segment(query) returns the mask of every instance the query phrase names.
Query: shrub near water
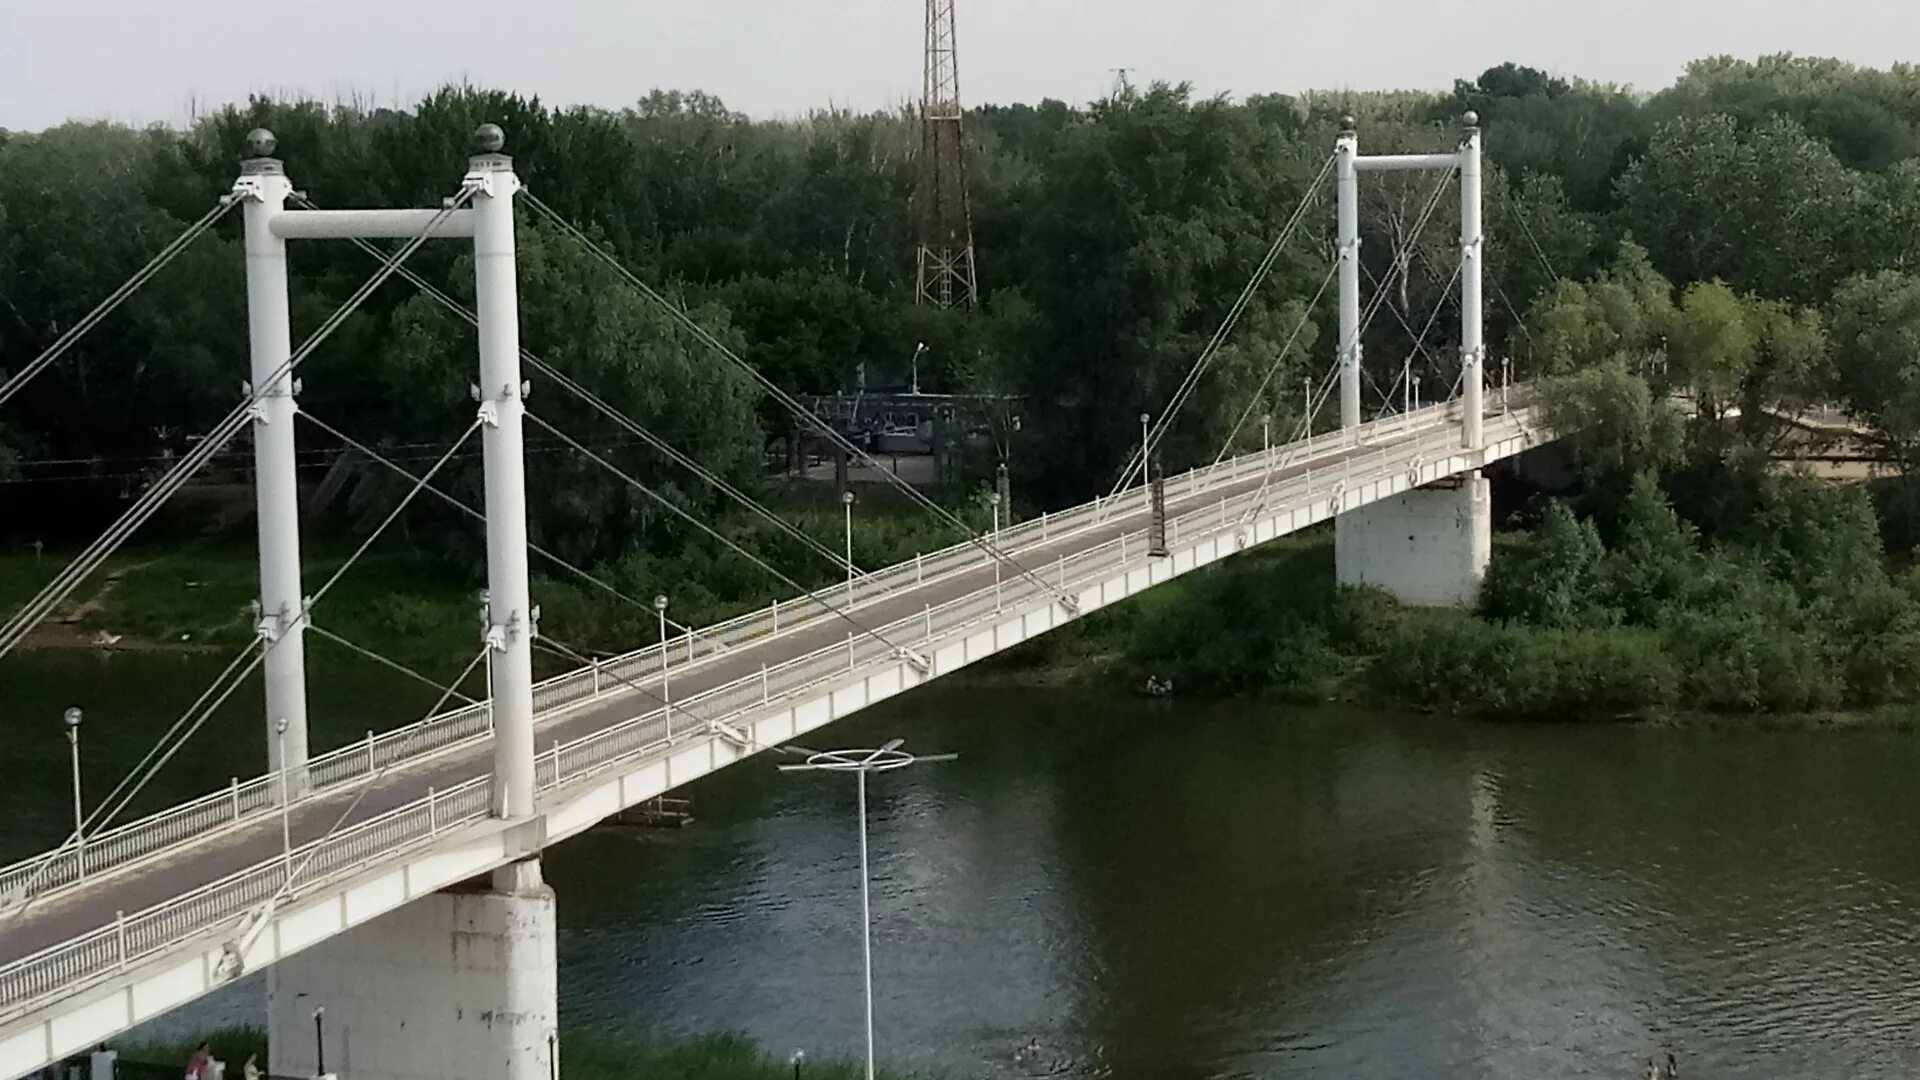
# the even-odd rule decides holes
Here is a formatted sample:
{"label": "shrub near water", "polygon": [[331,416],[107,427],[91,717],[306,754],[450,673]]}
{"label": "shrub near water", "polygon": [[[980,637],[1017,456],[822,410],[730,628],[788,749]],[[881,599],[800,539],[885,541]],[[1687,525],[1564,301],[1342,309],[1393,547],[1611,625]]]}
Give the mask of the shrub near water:
{"label": "shrub near water", "polygon": [[1920,570],[1890,576],[1871,511],[1860,491],[1792,477],[1763,478],[1751,528],[1710,541],[1676,513],[1651,475],[1641,475],[1621,502],[1609,536],[1562,504],[1549,504],[1535,530],[1496,544],[1479,612],[1405,609],[1379,593],[1336,586],[1330,538],[1325,531],[1280,543],[1170,583],[1095,618],[1085,636],[1116,645],[1113,671],[1136,685],[1150,674],[1173,680],[1182,694],[1272,693],[1298,700],[1387,698],[1414,707],[1511,719],[1601,719],[1685,709],[1733,713],[1810,713],[1920,698]]}

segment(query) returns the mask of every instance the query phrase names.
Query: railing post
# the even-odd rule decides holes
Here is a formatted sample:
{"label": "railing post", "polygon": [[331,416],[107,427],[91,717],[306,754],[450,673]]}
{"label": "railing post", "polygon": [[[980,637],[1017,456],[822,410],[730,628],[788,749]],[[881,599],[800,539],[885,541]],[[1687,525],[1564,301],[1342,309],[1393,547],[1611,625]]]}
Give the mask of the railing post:
{"label": "railing post", "polygon": [[1043,539],[1048,538],[1048,516],[1047,511],[1043,510],[1040,517],[1042,535]]}
{"label": "railing post", "polygon": [[1066,586],[1065,556],[1063,553],[1058,560],[1058,568],[1059,586],[1063,591]]}
{"label": "railing post", "polygon": [[779,613],[780,609],[777,597],[772,603],[771,607],[772,611],[772,633],[777,634],[779,631]]}
{"label": "railing post", "polygon": [[125,970],[128,961],[126,927],[125,915],[123,910],[117,910],[115,921],[118,958],[118,965],[121,970]]}
{"label": "railing post", "polygon": [[557,788],[560,783],[560,742],[556,736],[551,745],[550,754],[552,765],[553,786]]}
{"label": "railing post", "polygon": [[376,771],[375,764],[376,754],[374,733],[369,729],[366,734],[367,756],[367,770],[369,777]]}
{"label": "railing post", "polygon": [[854,652],[854,645],[853,632],[848,630],[847,637],[847,649],[849,661],[849,671],[853,671],[855,667]]}
{"label": "railing post", "polygon": [[915,557],[915,580],[917,585],[923,583],[923,557],[921,553],[916,552]]}
{"label": "railing post", "polygon": [[770,702],[770,698],[768,674],[768,669],[766,664],[762,663],[760,667],[760,681],[762,693],[762,703],[763,707],[767,706]]}
{"label": "railing post", "polygon": [[230,778],[230,797],[232,812],[233,821],[239,821],[241,816],[241,808],[238,776]]}
{"label": "railing post", "polygon": [[437,834],[436,802],[436,789],[430,785],[427,794],[427,804],[429,823],[429,833],[430,837]]}
{"label": "railing post", "polygon": [[933,625],[931,615],[931,605],[928,603],[924,605],[924,618],[925,632],[927,641],[931,642],[933,638]]}
{"label": "railing post", "polygon": [[600,661],[597,657],[590,660],[591,669],[592,689],[593,696],[597,698],[601,692],[601,680]]}

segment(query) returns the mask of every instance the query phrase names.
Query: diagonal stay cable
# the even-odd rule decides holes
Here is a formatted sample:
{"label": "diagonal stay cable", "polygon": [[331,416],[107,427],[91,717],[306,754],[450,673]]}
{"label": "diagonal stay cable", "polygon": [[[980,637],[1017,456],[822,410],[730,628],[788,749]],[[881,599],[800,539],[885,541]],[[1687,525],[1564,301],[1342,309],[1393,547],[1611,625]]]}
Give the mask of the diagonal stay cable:
{"label": "diagonal stay cable", "polygon": [[247,425],[265,394],[327,340],[408,257],[430,238],[450,215],[473,197],[476,189],[472,182],[464,182],[456,196],[448,200],[423,229],[384,261],[383,265],[328,317],[312,335],[244,398],[182,458],[46,586],[0,626],[0,658],[10,652],[114,552],[202,467]]}
{"label": "diagonal stay cable", "polygon": [[862,635],[873,639],[900,653],[906,653],[904,647],[897,645],[849,614],[847,609],[828,600],[818,592],[808,589],[664,496],[599,454],[579,443],[544,419],[529,410],[526,418],[573,445],[575,449],[693,526],[768,573],[787,586],[801,592],[806,598],[847,623]]}
{"label": "diagonal stay cable", "polygon": [[309,620],[306,629],[344,648],[437,690],[443,691],[451,697],[456,697],[469,705],[478,705],[482,702],[459,691],[454,687],[444,685],[414,669],[352,641]]}
{"label": "diagonal stay cable", "polygon": [[848,561],[846,556],[829,548],[817,539],[774,513],[727,481],[637,423],[593,393],[539,358],[528,356],[528,363],[587,404],[687,469],[758,516],[822,556],[839,569],[863,576],[867,573]]}
{"label": "diagonal stay cable", "polygon": [[[1406,261],[1404,257],[1420,236],[1438,205],[1445,188],[1459,169],[1456,165],[1447,169],[1436,183],[1424,209],[1413,229],[1409,231],[1405,241],[1394,254],[1393,263],[1396,269],[1388,273],[1387,280],[1389,285],[1402,270]],[[1225,439],[1214,461],[1216,465],[1224,458],[1238,434],[1260,402],[1261,396],[1284,360],[1292,341],[1290,337],[1288,346],[1279,351],[1247,405]],[[1350,348],[1355,348],[1386,300],[1387,291],[1378,291],[1366,309],[1351,341],[1343,340],[1335,357],[1346,356]],[[1337,260],[1307,310],[1311,311],[1338,269]]]}
{"label": "diagonal stay cable", "polygon": [[[293,892],[295,883],[320,852],[323,841],[333,836],[345,825],[367,796],[388,773],[407,760],[406,750],[425,728],[424,724],[418,722],[408,725],[409,733],[387,762],[360,784],[354,796],[319,837],[302,845],[304,856],[297,866],[288,862],[283,885],[256,910],[269,911],[281,900]],[[457,692],[453,689],[466,681],[487,656],[490,646],[485,643],[448,687],[442,687],[442,695],[422,716],[422,720],[434,717]]]}
{"label": "diagonal stay cable", "polygon": [[1130,458],[1119,479],[1105,498],[1110,500],[1129,485],[1134,472],[1144,470],[1154,448],[1160,443],[1237,323],[1268,276],[1286,242],[1291,238],[1333,168],[1337,154],[1330,154],[1288,220],[1278,234],[1217,329],[1150,429],[1138,453]]}
{"label": "diagonal stay cable", "polygon": [[728,363],[760,385],[779,404],[798,419],[816,428],[820,433],[938,519],[961,531],[969,544],[1005,565],[1069,608],[1077,608],[1077,600],[1050,583],[924,493],[885,468],[875,458],[804,407],[794,397],[740,357],[689,314],[640,278],[578,227],[565,219],[528,191],[520,195],[533,208],[665,312]]}
{"label": "diagonal stay cable", "polygon": [[[233,672],[236,665],[252,650],[252,646],[235,658],[201,697],[176,721],[127,777],[139,776],[129,786],[126,778],[84,823],[97,832],[107,826],[178,752],[245,680],[287,636],[281,635],[268,641],[253,656],[252,661],[215,696],[214,689]],[[300,618],[309,621],[312,609],[344,576],[426,485],[427,480],[451,459],[454,450],[480,426],[477,418],[427,475],[421,479],[356,550],[303,605]],[[167,748],[155,759],[155,753],[163,746]]]}
{"label": "diagonal stay cable", "polygon": [[41,353],[0,384],[0,404],[4,404],[32,379],[49,366],[116,309],[241,201],[232,194],[222,195],[215,205],[178,235],[84,316],[78,320]]}
{"label": "diagonal stay cable", "polygon": [[[453,451],[479,427],[480,421],[476,419],[440,460],[393,509],[349,557],[335,570],[315,593],[304,601],[299,618],[310,623],[312,611],[406,508],[434,474],[452,457]],[[115,806],[100,819],[100,826],[104,827],[177,752],[233,690],[231,688],[211,705],[201,710],[200,714],[165,753]],[[273,650],[288,638],[283,634],[266,641],[241,678],[259,666]]]}
{"label": "diagonal stay cable", "polygon": [[[762,504],[669,443],[524,347],[519,351],[522,361],[551,378],[562,387],[695,475],[755,514],[823,556],[838,569],[851,569],[857,574],[865,573],[848,563],[845,557],[771,511]],[[446,309],[471,325],[478,327],[477,314],[411,269],[401,269],[400,275]],[[356,246],[377,257],[382,257],[382,250],[365,239],[355,238]],[[304,197],[296,197],[298,204],[310,210],[318,206]]]}
{"label": "diagonal stay cable", "polygon": [[[1452,274],[1442,287],[1441,294],[1422,329],[1415,338],[1410,355],[1416,353],[1425,357],[1435,372],[1443,372],[1445,368],[1436,357],[1425,349],[1424,342],[1452,296],[1453,285],[1457,282],[1464,268],[1464,255],[1456,263]],[[1405,365],[1383,396],[1388,407],[1392,406],[1392,394],[1401,388],[1401,382],[1409,375]],[[1409,333],[1414,332],[1395,308],[1396,318]]]}
{"label": "diagonal stay cable", "polygon": [[[85,836],[106,815],[110,818],[109,807],[163,749],[178,731],[192,719],[210,699],[214,701],[208,710],[217,709],[261,662],[261,657],[255,654],[256,640],[247,643],[149,749],[143,757],[82,820],[80,829],[70,832],[58,846],[42,856],[40,866],[18,888],[21,898],[19,904],[8,909],[8,915],[17,915],[25,911],[34,898],[33,890],[38,886],[57,857]],[[251,654],[255,658],[236,677],[234,673]]]}
{"label": "diagonal stay cable", "polygon": [[[659,705],[668,716],[677,711],[711,731],[720,727],[719,723],[691,709],[683,702],[671,701],[661,694],[632,679],[621,675],[610,666],[599,669],[639,695]],[[596,662],[583,652],[543,633],[534,639],[535,646],[546,650],[552,655],[584,665],[592,665]],[[738,736],[753,750],[771,749],[782,753],[805,754],[815,752],[804,748],[762,743],[738,729],[729,729],[728,734]],[[556,784],[560,780],[556,769]]]}
{"label": "diagonal stay cable", "polygon": [[[345,445],[410,481],[418,481],[420,477],[400,463],[352,437],[308,412],[302,411],[298,416],[338,439]],[[650,612],[655,610],[652,605],[627,595],[609,583],[566,560],[542,546],[529,542],[529,550],[587,583],[634,607]],[[423,489],[470,518],[485,524],[485,513],[470,506],[436,485],[428,484]],[[668,624],[677,630],[695,633],[692,629],[668,618]],[[562,451],[572,449],[561,445]]]}

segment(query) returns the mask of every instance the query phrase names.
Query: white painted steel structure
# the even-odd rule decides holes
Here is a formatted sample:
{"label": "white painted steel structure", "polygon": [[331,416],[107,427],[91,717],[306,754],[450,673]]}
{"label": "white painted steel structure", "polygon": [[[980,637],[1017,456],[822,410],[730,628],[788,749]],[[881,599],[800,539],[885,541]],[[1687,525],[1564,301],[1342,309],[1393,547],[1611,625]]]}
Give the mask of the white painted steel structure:
{"label": "white painted steel structure", "polygon": [[[856,583],[856,603],[869,611],[926,589],[958,594],[875,628],[890,640],[912,645],[915,656],[863,636],[784,655],[784,647],[834,617],[789,600],[665,644],[680,678],[695,677],[750,649],[777,660],[679,699],[669,712],[629,688],[659,670],[658,645],[542,682],[533,694],[541,726],[554,731],[593,711],[624,708],[606,725],[547,745],[534,757],[534,814],[511,821],[495,817],[485,705],[464,708],[315,757],[303,803],[320,804],[377,780],[393,786],[426,769],[465,770],[460,779],[296,847],[297,878],[287,885],[269,775],[123,827],[88,845],[89,876],[46,872],[31,905],[0,921],[0,947],[37,922],[71,919],[74,906],[100,902],[152,872],[181,871],[266,829],[273,835],[272,856],[138,911],[125,911],[0,966],[0,1077],[39,1068],[417,897],[521,860],[623,809],[1218,559],[1389,496],[1517,454],[1535,441],[1530,409],[1491,416],[1484,449],[1460,447],[1458,407],[1440,405],[1205,467],[1169,480],[1169,558],[1149,558],[1144,490],[1009,527],[1001,546],[1076,602],[1075,611],[1032,580],[989,573],[990,557],[968,543],[866,575]],[[0,881],[22,882],[35,873],[32,862],[6,869]]]}
{"label": "white painted steel structure", "polygon": [[1462,446],[1477,448],[1483,439],[1484,334],[1481,135],[1476,114],[1468,112],[1459,150],[1446,154],[1360,155],[1352,118],[1345,118],[1335,149],[1338,275],[1338,313],[1341,426],[1351,428],[1361,423],[1362,319],[1359,286],[1359,172],[1458,171],[1460,183],[1460,257]]}

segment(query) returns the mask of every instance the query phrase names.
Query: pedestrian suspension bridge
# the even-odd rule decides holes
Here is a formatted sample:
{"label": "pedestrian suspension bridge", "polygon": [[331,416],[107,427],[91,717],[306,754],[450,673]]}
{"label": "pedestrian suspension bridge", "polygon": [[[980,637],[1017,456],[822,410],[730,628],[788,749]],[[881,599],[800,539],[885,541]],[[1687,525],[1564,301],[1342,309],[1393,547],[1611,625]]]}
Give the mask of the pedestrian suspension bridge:
{"label": "pedestrian suspension bridge", "polygon": [[[325,1062],[352,1077],[548,1078],[558,1055],[553,896],[539,878],[540,852],[612,815],[1183,574],[1334,517],[1340,578],[1431,604],[1468,602],[1487,562],[1490,510],[1482,468],[1544,439],[1523,386],[1483,387],[1479,133],[1471,117],[1456,151],[1364,158],[1350,125],[1212,340],[1103,497],[874,570],[807,537],[520,344],[514,254],[515,202],[582,245],[802,418],[806,410],[519,183],[499,129],[484,125],[467,173],[440,209],[323,210],[296,194],[264,130],[230,193],[70,333],[0,386],[3,402],[195,239],[237,208],[244,219],[252,374],[241,403],[0,631],[3,658],[220,449],[250,431],[255,454],[261,571],[260,635],[158,740],[148,758],[57,847],[0,870],[0,1076],[18,1076],[68,1057],[255,971],[266,970],[275,1074],[311,1075],[321,1068],[313,1010],[325,1009]],[[527,371],[549,392],[573,394],[752,511],[792,532],[845,574],[845,584],[811,592],[782,577],[790,598],[714,626],[678,627],[656,599],[660,641],[598,661],[539,631],[528,560],[553,557],[528,543],[521,432],[530,422],[672,511],[676,505],[529,407]],[[408,493],[360,550],[421,496],[450,501],[486,525],[487,631],[471,661],[422,720],[317,754],[308,752],[303,636],[327,631],[328,592],[353,560],[310,592],[301,572],[294,455],[302,424],[327,432],[407,477]],[[1234,452],[1268,388],[1264,381],[1212,463],[1163,477],[1155,453],[1252,296],[1330,178],[1337,192],[1338,254],[1319,290],[1338,284],[1340,347],[1307,412],[1338,392],[1339,426]],[[416,473],[296,406],[297,368],[377,286],[397,275],[478,327],[477,416],[431,468]],[[1368,171],[1437,172],[1420,226],[1458,179],[1460,347],[1456,393],[1419,405],[1401,383],[1380,394],[1378,415],[1363,416],[1361,339],[1389,289],[1361,305],[1357,185]],[[136,793],[255,670],[264,671],[266,768],[258,776],[142,818],[115,821]],[[367,248],[376,269],[364,285],[297,350],[289,339],[287,244],[341,239]],[[473,243],[477,304],[470,310],[404,265],[421,244],[445,238]],[[434,481],[455,450],[477,436],[484,452],[485,506],[466,507]],[[535,648],[572,663],[564,675],[533,681]],[[458,701],[457,687],[485,664],[487,699]],[[963,530],[948,512],[895,478],[910,499]],[[691,516],[689,522],[775,574],[754,555]]]}

